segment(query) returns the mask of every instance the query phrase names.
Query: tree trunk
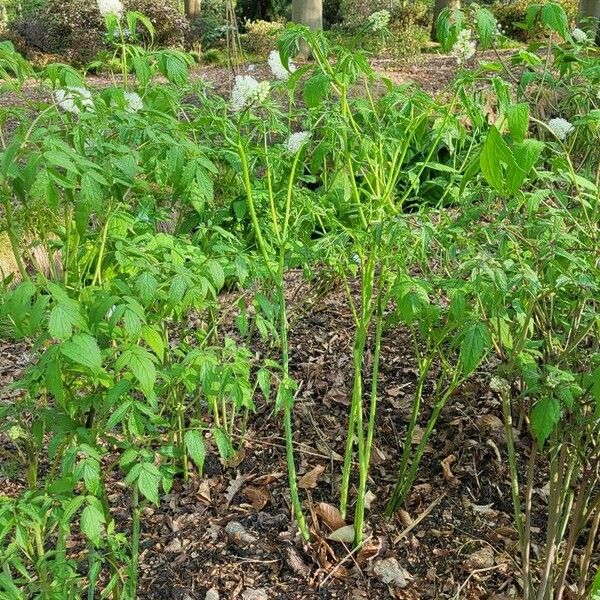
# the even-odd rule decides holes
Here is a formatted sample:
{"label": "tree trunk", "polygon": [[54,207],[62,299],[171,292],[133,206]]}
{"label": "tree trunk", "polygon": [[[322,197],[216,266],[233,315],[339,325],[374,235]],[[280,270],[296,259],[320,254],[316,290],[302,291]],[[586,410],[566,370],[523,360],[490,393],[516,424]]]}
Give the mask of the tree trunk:
{"label": "tree trunk", "polygon": [[[579,19],[581,24],[584,25],[586,30],[589,30],[589,25],[586,21],[591,17],[596,19],[600,19],[600,0],[580,0],[579,11]],[[593,25],[591,33],[592,37],[595,34],[596,41],[597,45],[600,41],[600,26],[599,28],[597,20]]]}
{"label": "tree trunk", "polygon": [[432,40],[436,41],[436,28],[437,20],[440,14],[445,8],[456,9],[460,9],[461,5],[460,0],[435,0],[434,4],[433,13],[433,17],[431,34]]}
{"label": "tree trunk", "polygon": [[[323,5],[322,0],[293,0],[292,5],[292,22],[304,25],[313,30],[317,30],[322,29]],[[301,56],[307,58],[309,55],[309,50],[306,44],[302,44],[300,51]]]}
{"label": "tree trunk", "polygon": [[191,19],[199,16],[201,12],[201,8],[202,0],[185,0],[184,4],[185,6],[185,13],[187,17]]}

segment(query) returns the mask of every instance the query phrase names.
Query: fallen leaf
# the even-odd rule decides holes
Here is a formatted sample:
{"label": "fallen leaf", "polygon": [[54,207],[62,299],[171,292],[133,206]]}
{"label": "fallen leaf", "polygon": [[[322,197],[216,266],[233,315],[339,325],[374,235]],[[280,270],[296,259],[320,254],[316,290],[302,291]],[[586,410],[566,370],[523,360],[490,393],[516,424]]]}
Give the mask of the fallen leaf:
{"label": "fallen leaf", "polygon": [[252,505],[255,510],[259,511],[263,509],[269,501],[271,497],[269,492],[265,488],[261,488],[253,486],[248,486],[243,489],[243,494],[248,498]]}
{"label": "fallen leaf", "polygon": [[229,507],[230,504],[237,493],[241,488],[245,482],[249,479],[249,475],[240,475],[238,472],[237,478],[230,480],[230,481],[225,494],[225,508]]}
{"label": "fallen leaf", "polygon": [[492,567],[495,563],[493,550],[488,546],[486,546],[468,556],[465,562],[465,567],[468,571],[472,571]]}
{"label": "fallen leaf", "polygon": [[409,513],[405,510],[400,508],[399,512],[399,516],[401,523],[405,526],[403,527],[408,527],[412,525],[413,524],[413,520]]}
{"label": "fallen leaf", "polygon": [[292,571],[306,579],[308,579],[310,573],[310,569],[305,563],[298,551],[292,546],[286,546],[287,563]]}
{"label": "fallen leaf", "polygon": [[346,526],[346,522],[338,508],[330,504],[321,501],[316,507],[315,511],[316,513],[330,530],[334,531]]}
{"label": "fallen leaf", "polygon": [[373,493],[369,490],[365,493],[365,497],[364,504],[366,509],[370,511],[373,502],[375,501],[376,497],[374,493]]}
{"label": "fallen leaf", "polygon": [[401,588],[407,587],[407,572],[402,568],[394,557],[390,557],[376,562],[373,569],[375,573],[383,583]]}
{"label": "fallen leaf", "polygon": [[454,475],[451,469],[451,465],[455,463],[457,459],[454,454],[451,454],[443,460],[440,463],[442,467],[444,479],[449,483],[453,485],[458,484],[458,479]]}
{"label": "fallen leaf", "polygon": [[353,542],[354,538],[354,525],[346,525],[337,529],[330,534],[327,538],[328,540],[342,542],[349,544]]}
{"label": "fallen leaf", "polygon": [[247,531],[245,527],[236,521],[231,521],[225,526],[225,531],[231,540],[238,545],[243,546],[249,545],[255,542],[256,538]]}
{"label": "fallen leaf", "polygon": [[318,465],[306,473],[299,479],[298,483],[298,487],[305,489],[311,489],[316,487],[319,479],[324,472],[325,471],[325,467],[321,465]]}

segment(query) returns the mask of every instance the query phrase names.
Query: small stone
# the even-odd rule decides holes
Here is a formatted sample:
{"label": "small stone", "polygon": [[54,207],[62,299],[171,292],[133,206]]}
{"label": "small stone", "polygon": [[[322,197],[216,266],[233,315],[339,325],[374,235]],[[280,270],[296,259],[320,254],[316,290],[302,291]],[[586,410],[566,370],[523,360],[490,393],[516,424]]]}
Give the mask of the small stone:
{"label": "small stone", "polygon": [[374,566],[374,573],[380,578],[382,582],[400,588],[405,588],[407,585],[407,576],[406,572],[399,564],[395,558],[391,557],[377,561]]}
{"label": "small stone", "polygon": [[165,552],[174,553],[181,551],[182,547],[182,543],[181,542],[178,538],[174,538],[165,548]]}
{"label": "small stone", "polygon": [[262,588],[257,589],[248,589],[242,593],[242,600],[269,600],[266,591]]}
{"label": "small stone", "polygon": [[205,596],[205,600],[219,600],[219,595],[218,591],[214,588],[212,588],[207,591]]}

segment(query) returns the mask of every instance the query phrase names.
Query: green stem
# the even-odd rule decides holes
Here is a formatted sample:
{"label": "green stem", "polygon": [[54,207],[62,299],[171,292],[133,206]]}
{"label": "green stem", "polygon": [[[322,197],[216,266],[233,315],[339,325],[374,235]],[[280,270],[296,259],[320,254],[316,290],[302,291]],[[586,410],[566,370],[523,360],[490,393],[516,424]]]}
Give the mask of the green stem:
{"label": "green stem", "polygon": [[141,525],[139,499],[139,490],[137,482],[133,485],[132,500],[133,511],[132,520],[131,558],[130,569],[130,596],[133,600],[136,598],[138,578],[139,545],[141,529]]}
{"label": "green stem", "polygon": [[359,481],[357,501],[355,509],[354,530],[355,534],[354,543],[355,547],[360,547],[363,537],[366,489],[376,420],[377,408],[378,379],[380,362],[384,315],[384,307],[382,286],[383,278],[383,272],[380,276],[380,281],[377,299],[377,311],[374,354],[373,361],[369,415],[366,444],[364,446],[359,466]]}

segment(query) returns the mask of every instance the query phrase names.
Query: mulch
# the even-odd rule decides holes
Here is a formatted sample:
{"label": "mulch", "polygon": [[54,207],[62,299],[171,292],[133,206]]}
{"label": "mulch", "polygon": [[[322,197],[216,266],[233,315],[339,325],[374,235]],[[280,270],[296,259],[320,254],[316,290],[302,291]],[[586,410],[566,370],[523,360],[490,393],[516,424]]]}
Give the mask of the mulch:
{"label": "mulch", "polygon": [[[178,479],[170,493],[163,496],[159,507],[147,506],[143,512],[139,598],[189,600],[220,599],[352,599],[507,598],[520,596],[514,561],[516,540],[499,402],[488,389],[484,373],[457,392],[442,413],[413,490],[403,510],[389,520],[382,515],[393,486],[417,376],[406,332],[394,328],[385,333],[383,345],[378,423],[368,489],[367,542],[355,554],[347,544],[328,539],[331,530],[322,508],[337,502],[351,387],[352,321],[342,291],[334,289],[305,312],[306,290],[295,291],[302,278],[290,277],[290,296],[300,299],[290,307],[290,314],[301,312],[290,337],[292,374],[301,386],[294,410],[296,457],[303,501],[312,533],[311,542],[303,542],[291,520],[282,425],[271,404],[263,402],[251,417],[238,460],[224,465],[210,439],[204,479],[193,476],[185,483]],[[26,345],[2,343],[0,370],[3,384],[19,375],[29,358]],[[111,506],[120,529],[127,532],[130,525],[130,494],[119,480],[109,484]],[[3,493],[24,488],[18,473],[7,469],[0,476]],[[391,580],[383,566],[396,568],[396,577]],[[258,341],[254,350],[259,354],[269,351]],[[0,454],[10,450],[5,439]]]}

